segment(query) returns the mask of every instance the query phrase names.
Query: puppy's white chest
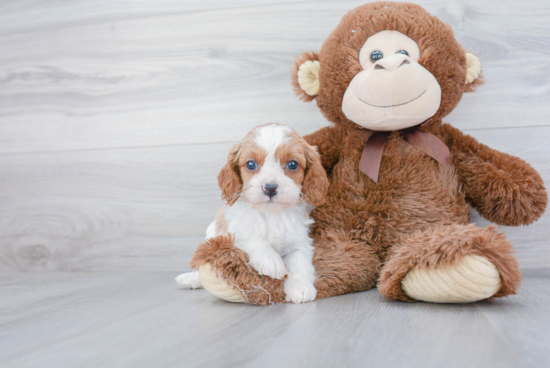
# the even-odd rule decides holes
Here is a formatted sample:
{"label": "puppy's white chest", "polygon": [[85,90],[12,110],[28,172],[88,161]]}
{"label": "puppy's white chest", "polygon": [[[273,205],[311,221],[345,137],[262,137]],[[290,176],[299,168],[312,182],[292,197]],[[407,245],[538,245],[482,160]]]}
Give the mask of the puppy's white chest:
{"label": "puppy's white chest", "polygon": [[297,219],[291,211],[287,210],[277,213],[261,213],[257,214],[258,218],[258,222],[262,222],[262,225],[258,227],[259,232],[257,234],[277,249],[292,241],[293,236],[295,236],[297,232],[300,232],[300,227],[305,227],[303,221],[296,222]]}
{"label": "puppy's white chest", "polygon": [[261,212],[237,202],[234,206],[226,209],[226,218],[228,222],[228,232],[234,234],[237,243],[255,238],[261,238],[270,244],[272,248],[281,253],[285,253],[291,250],[293,244],[307,236],[309,229],[309,225],[313,222],[305,218],[305,210],[302,208],[292,208],[277,212],[272,213],[268,212]]}
{"label": "puppy's white chest", "polygon": [[266,228],[267,230],[265,236],[266,241],[268,241],[273,248],[280,251],[289,246],[292,241],[292,236],[296,231],[296,224],[293,225],[290,221],[286,221],[286,219],[276,218],[266,218]]}

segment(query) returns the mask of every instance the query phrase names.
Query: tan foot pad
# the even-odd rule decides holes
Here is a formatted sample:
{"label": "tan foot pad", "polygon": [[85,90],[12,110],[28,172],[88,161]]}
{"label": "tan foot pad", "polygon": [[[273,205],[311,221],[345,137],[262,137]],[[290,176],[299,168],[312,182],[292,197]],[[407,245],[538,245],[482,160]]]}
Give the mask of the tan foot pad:
{"label": "tan foot pad", "polygon": [[207,263],[199,267],[199,275],[200,281],[203,287],[212,294],[217,297],[230,302],[242,303],[246,303],[246,301],[239,290],[233,286],[229,283],[219,278],[216,272],[212,270],[211,266]]}
{"label": "tan foot pad", "polygon": [[402,281],[402,289],[408,296],[414,299],[427,302],[440,303],[466,303],[473,302],[489,298],[496,294],[501,286],[501,280],[499,272],[496,268],[487,258],[475,255],[466,255],[462,262],[456,265],[442,267],[435,269],[422,269],[414,268],[408,273]]}

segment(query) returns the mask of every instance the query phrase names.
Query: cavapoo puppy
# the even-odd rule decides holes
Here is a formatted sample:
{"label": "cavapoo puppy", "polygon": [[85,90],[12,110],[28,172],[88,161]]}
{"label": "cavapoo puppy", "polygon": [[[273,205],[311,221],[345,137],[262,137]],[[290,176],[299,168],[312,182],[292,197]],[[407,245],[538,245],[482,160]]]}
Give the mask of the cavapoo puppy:
{"label": "cavapoo puppy", "polygon": [[[328,186],[328,180],[316,149],[308,144],[298,133],[288,126],[279,124],[268,124],[254,128],[240,143],[232,147],[226,164],[217,178],[225,203],[206,231],[206,239],[222,235],[233,234],[235,238],[235,245],[248,255],[250,265],[261,274],[277,279],[281,279],[288,275],[284,283],[285,299],[290,302],[301,303],[315,300],[316,290],[314,286],[315,272],[312,262],[314,249],[309,234],[309,227],[313,223],[308,214],[312,206],[318,206],[324,202]],[[186,288],[201,288],[198,271],[180,274],[176,279],[177,283]]]}

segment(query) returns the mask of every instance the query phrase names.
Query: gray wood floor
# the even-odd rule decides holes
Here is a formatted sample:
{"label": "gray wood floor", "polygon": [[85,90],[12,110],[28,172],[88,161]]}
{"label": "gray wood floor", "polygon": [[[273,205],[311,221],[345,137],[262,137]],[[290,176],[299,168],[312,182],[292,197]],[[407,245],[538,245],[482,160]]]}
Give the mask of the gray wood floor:
{"label": "gray wood floor", "polygon": [[228,303],[214,297],[203,290],[182,291],[172,282],[173,273],[157,271],[77,272],[34,274],[27,273],[3,275],[0,287],[2,302],[0,321],[0,363],[2,367],[94,367],[272,367],[550,367],[550,310],[550,270],[530,270],[525,273],[523,286],[519,294],[505,299],[467,305],[441,305],[387,301],[375,290],[332,298],[302,305],[274,305],[262,307]]}
{"label": "gray wood floor", "polygon": [[[301,305],[279,305],[262,308],[224,303],[201,291],[179,291],[171,278],[188,268],[188,261],[221,203],[215,178],[232,143],[238,141],[254,126],[274,121],[289,124],[305,135],[327,124],[314,104],[304,104],[293,97],[289,74],[295,54],[318,49],[343,15],[364,1],[220,0],[58,0],[0,1],[0,293],[0,367],[39,367],[294,366],[360,366],[541,367],[550,365],[550,244],[550,214],[529,227],[501,228],[514,245],[525,279],[519,295],[507,299],[465,306],[396,303],[384,300],[376,290]],[[460,44],[480,58],[486,83],[476,93],[467,95],[446,120],[490,146],[528,160],[550,184],[550,3],[546,0],[418,0],[419,4],[451,25]],[[489,224],[473,211],[473,220],[481,226]]]}

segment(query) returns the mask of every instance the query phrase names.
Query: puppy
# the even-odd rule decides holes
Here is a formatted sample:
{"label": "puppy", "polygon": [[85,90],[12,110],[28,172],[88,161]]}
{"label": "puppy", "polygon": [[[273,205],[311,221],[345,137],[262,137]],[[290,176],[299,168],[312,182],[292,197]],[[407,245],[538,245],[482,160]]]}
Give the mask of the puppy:
{"label": "puppy", "polygon": [[[300,135],[288,126],[279,124],[267,124],[254,129],[238,144],[234,145],[230,151],[227,162],[218,176],[218,182],[225,204],[206,231],[206,239],[230,233],[235,236],[235,245],[248,255],[250,265],[259,273],[279,280],[288,275],[284,283],[285,299],[290,302],[301,303],[315,300],[316,290],[314,286],[315,272],[312,262],[314,249],[309,234],[309,226],[313,223],[308,214],[312,206],[318,206],[324,202],[329,183],[316,149],[308,144]],[[177,283],[186,288],[201,288],[198,271],[181,274],[176,279]]]}

